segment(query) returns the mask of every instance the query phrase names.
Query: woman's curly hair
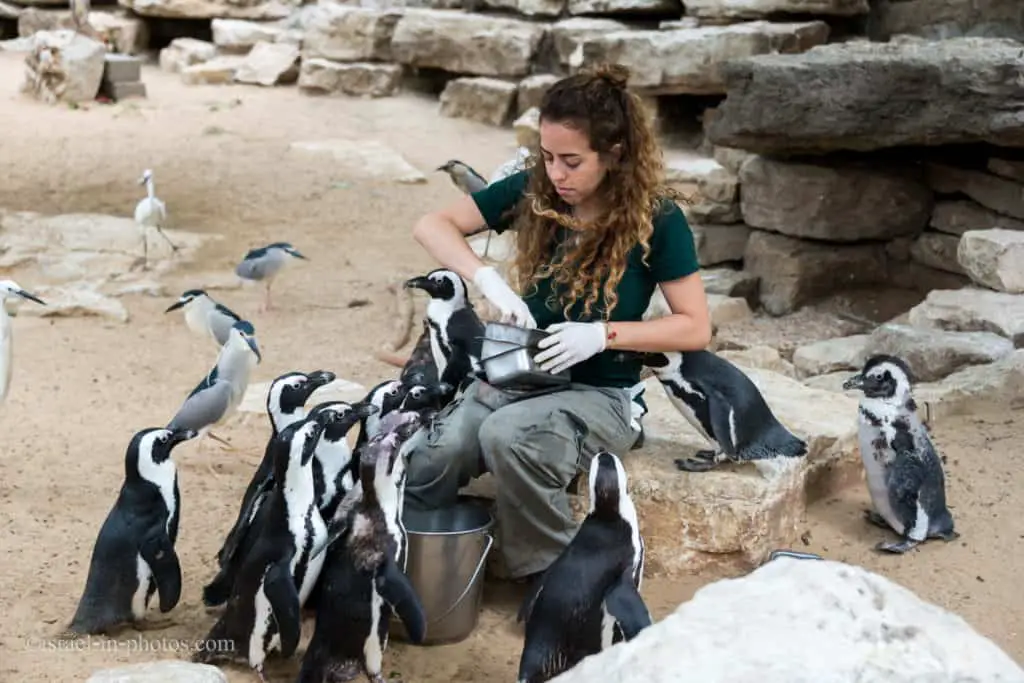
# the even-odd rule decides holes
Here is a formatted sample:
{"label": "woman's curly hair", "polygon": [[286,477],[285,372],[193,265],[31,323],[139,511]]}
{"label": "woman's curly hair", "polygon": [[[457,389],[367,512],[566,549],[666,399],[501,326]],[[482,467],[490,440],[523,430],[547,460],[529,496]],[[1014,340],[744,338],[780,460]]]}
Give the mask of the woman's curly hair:
{"label": "woman's curly hair", "polygon": [[[617,304],[616,289],[626,269],[629,252],[639,243],[642,247],[644,264],[648,260],[654,215],[665,199],[683,199],[678,193],[664,184],[664,163],[646,111],[639,97],[625,88],[630,71],[620,65],[604,65],[591,72],[572,75],[554,83],[545,94],[540,105],[540,120],[571,126],[588,137],[592,149],[604,156],[610,167],[598,191],[602,193],[608,210],[597,222],[578,233],[578,239],[555,260],[557,226],[573,229],[581,228],[560,199],[547,173],[538,148],[531,149],[532,167],[528,185],[515,217],[515,258],[509,274],[522,294],[537,287],[537,281],[552,276],[553,296],[547,303],[553,307],[560,303],[567,318],[574,304],[583,300],[583,317],[590,317],[603,289],[605,320]],[[610,154],[615,145],[622,145],[618,162]]]}

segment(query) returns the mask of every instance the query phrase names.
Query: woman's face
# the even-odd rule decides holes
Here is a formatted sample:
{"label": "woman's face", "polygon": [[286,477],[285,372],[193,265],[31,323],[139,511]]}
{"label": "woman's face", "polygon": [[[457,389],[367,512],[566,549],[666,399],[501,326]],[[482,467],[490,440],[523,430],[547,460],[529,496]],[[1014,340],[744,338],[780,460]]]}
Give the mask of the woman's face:
{"label": "woman's face", "polygon": [[589,139],[580,131],[562,124],[542,120],[539,127],[541,152],[547,173],[561,198],[570,205],[577,206],[592,196],[603,180],[607,172],[607,167],[598,152],[591,149]]}

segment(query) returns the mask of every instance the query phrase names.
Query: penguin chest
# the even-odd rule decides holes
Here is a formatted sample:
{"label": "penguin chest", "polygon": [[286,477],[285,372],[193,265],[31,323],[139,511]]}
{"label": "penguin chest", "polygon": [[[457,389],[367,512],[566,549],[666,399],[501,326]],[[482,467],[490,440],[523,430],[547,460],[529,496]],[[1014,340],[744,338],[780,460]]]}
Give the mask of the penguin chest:
{"label": "penguin chest", "polygon": [[275,631],[268,639],[274,619],[272,606],[265,592],[266,573],[254,594],[254,610],[252,627],[249,638],[247,658],[251,666],[263,663],[266,653],[280,648],[280,635]]}
{"label": "penguin chest", "polygon": [[447,357],[444,350],[445,346],[441,337],[442,332],[436,329],[432,326],[431,331],[429,336],[431,352],[437,369],[438,376],[442,376],[447,364]]}
{"label": "penguin chest", "polygon": [[377,591],[376,586],[372,586],[370,594],[370,628],[366,636],[363,649],[366,671],[377,672],[381,670],[383,662],[383,650],[386,643],[386,631],[383,639],[380,635],[381,623],[384,617],[384,601]]}
{"label": "penguin chest", "polygon": [[886,520],[897,533],[903,533],[904,525],[891,505],[887,482],[887,468],[890,455],[889,443],[883,429],[862,422],[859,432],[859,445],[865,472],[866,485],[875,511]]}
{"label": "penguin chest", "polygon": [[323,552],[312,558],[313,549],[325,541],[327,536],[327,528],[316,506],[311,504],[302,516],[290,516],[289,527],[294,541],[294,551],[290,565],[291,573],[296,582],[300,605],[304,605],[318,578],[327,554]]}
{"label": "penguin chest", "polygon": [[136,579],[136,585],[132,595],[131,606],[131,611],[135,619],[139,620],[143,619],[147,610],[151,594],[150,589],[153,582],[153,574],[150,567],[140,554],[136,553],[135,559]]}

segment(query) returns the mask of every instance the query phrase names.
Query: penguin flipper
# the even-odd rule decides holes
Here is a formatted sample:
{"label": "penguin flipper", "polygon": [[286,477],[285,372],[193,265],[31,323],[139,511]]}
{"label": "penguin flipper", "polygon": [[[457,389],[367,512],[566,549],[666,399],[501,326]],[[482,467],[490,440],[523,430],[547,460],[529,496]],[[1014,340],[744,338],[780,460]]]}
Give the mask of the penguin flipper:
{"label": "penguin flipper", "polygon": [[425,613],[420,600],[408,578],[398,567],[392,555],[387,554],[374,579],[374,584],[378,593],[394,610],[401,620],[406,629],[410,641],[414,643],[421,643],[425,637],[427,627]]}
{"label": "penguin flipper", "polygon": [[646,627],[651,625],[652,621],[648,610],[634,584],[630,572],[624,572],[605,595],[605,606],[609,613],[616,619],[625,639],[630,640]]}
{"label": "penguin flipper", "polygon": [[176,606],[180,598],[182,586],[182,576],[180,564],[172,543],[162,527],[153,532],[140,544],[139,553],[149,566],[156,584],[159,595],[159,610],[165,614]]}
{"label": "penguin flipper", "polygon": [[248,532],[256,521],[253,516],[266,501],[268,496],[274,485],[274,479],[271,473],[259,484],[249,501],[248,505],[242,510],[235,527],[229,534],[222,549],[223,558],[221,562],[222,566],[229,564],[237,552]]}
{"label": "penguin flipper", "polygon": [[268,568],[264,581],[264,592],[270,604],[280,637],[280,653],[285,658],[291,657],[298,645],[301,634],[301,621],[299,596],[286,559],[273,564]]}
{"label": "penguin flipper", "polygon": [[544,575],[540,575],[532,584],[524,597],[523,601],[517,614],[517,623],[522,623],[528,620],[532,612],[538,598],[542,590],[544,582]]}

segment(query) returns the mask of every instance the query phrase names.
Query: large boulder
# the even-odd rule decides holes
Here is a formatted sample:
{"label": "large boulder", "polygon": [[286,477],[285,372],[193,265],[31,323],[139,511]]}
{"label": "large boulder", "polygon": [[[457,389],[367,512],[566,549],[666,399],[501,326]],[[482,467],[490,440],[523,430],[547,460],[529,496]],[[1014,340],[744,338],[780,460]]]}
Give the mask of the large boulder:
{"label": "large boulder", "polygon": [[389,9],[378,9],[332,4],[316,5],[309,16],[302,42],[302,60],[320,58],[344,62],[375,61],[391,61],[390,45],[395,27],[401,16],[401,11]]}
{"label": "large boulder", "polygon": [[1024,145],[1024,80],[1019,78],[1021,43],[1004,39],[958,38],[935,42],[901,36],[888,43],[853,41],[816,47],[799,54],[773,54],[732,61],[719,69],[728,93],[706,130],[711,143],[765,153],[818,153],[835,150],[872,150],[898,146],[988,142],[1011,147]]}
{"label": "large boulder", "polygon": [[302,0],[118,0],[118,4],[141,16],[180,19],[203,19],[226,18],[266,20],[286,18],[300,6]]}
{"label": "large boulder", "polygon": [[829,15],[846,17],[867,14],[869,10],[868,0],[684,0],[686,16],[709,20],[766,19],[779,14],[793,14],[811,16]]}
{"label": "large boulder", "polygon": [[998,291],[1016,294],[1024,294],[1024,232],[1012,230],[992,229],[965,232],[958,245],[957,256],[959,262],[974,282]]}
{"label": "large boulder", "polygon": [[985,331],[994,332],[1013,341],[1017,348],[1024,347],[1024,295],[1004,293],[976,287],[964,287],[959,289],[945,290],[934,290],[928,293],[925,299],[908,312],[908,320],[912,326],[957,331]]}
{"label": "large boulder", "polygon": [[872,15],[868,33],[872,40],[886,40],[898,34],[910,34],[930,39],[943,40],[960,36],[1001,37],[1024,40],[1024,4],[1017,0],[873,0],[872,5]]}
{"label": "large boulder", "polygon": [[76,103],[94,100],[99,90],[105,66],[106,47],[100,42],[71,30],[62,29],[51,31],[41,31],[35,34],[32,48],[25,56],[25,79],[22,86],[23,91],[46,103],[53,104],[59,102]]}
{"label": "large boulder", "polygon": [[552,679],[552,683],[591,683],[599,680],[620,683],[667,683],[671,681],[759,681],[766,683],[894,683],[951,682],[1022,683],[1024,671],[993,642],[976,632],[964,619],[915,595],[911,590],[866,569],[839,562],[780,558],[741,578],[719,580],[698,590],[690,601],[679,606],[675,612],[642,631],[634,639],[584,659],[571,670]]}

